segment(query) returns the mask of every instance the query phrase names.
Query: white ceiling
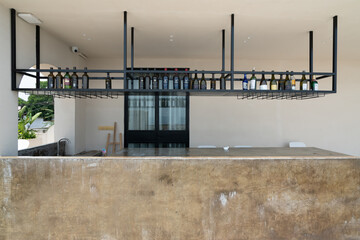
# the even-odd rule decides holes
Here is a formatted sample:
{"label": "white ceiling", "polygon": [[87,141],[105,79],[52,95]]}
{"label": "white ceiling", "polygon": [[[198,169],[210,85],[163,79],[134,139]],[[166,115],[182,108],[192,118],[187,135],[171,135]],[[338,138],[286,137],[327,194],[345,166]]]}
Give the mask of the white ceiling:
{"label": "white ceiling", "polygon": [[[230,14],[235,13],[235,58],[254,59],[308,59],[308,31],[314,30],[314,53],[316,58],[330,59],[332,52],[332,16],[339,15],[339,59],[360,60],[360,33],[359,29],[360,21],[360,0],[204,0],[63,0],[59,1],[51,0],[0,0],[0,3],[9,8],[14,8],[19,12],[31,12],[43,21],[41,27],[58,37],[71,46],[75,45],[79,47],[80,51],[91,57],[122,57],[123,45],[123,11],[128,11],[128,42],[130,50],[130,26],[135,27],[135,56],[149,58],[221,58],[221,29],[226,29],[227,45],[226,53],[229,58],[230,34]],[[170,41],[170,35],[173,35],[173,42]]]}

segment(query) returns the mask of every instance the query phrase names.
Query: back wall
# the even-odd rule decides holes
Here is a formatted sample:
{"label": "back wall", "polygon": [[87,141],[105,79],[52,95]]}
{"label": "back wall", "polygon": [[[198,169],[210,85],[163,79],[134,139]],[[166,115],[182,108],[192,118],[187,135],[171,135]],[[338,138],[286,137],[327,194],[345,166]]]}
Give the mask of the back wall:
{"label": "back wall", "polygon": [[[190,97],[190,147],[209,144],[219,146],[249,145],[255,147],[277,147],[288,146],[289,141],[302,141],[308,146],[326,149],[353,155],[360,155],[360,130],[357,126],[360,118],[356,103],[360,101],[360,97],[356,90],[360,88],[360,83],[355,78],[360,61],[353,61],[339,60],[338,67],[338,93],[319,98],[306,100],[239,100],[235,97],[217,97],[194,96]],[[107,132],[101,132],[96,129],[100,125],[112,125],[115,120],[118,124],[119,128],[123,132],[124,122],[124,105],[123,96],[118,99],[98,100],[88,99],[83,101],[86,122],[83,139],[87,150],[100,149],[105,146]],[[191,67],[191,69],[206,70],[221,69],[221,62],[217,59],[192,59],[136,59],[135,66],[140,67],[160,67],[164,66]],[[255,68],[259,70],[290,70],[299,71],[306,70],[308,65],[307,61],[281,60],[264,60],[237,59],[235,63],[235,69],[242,70]],[[89,68],[110,69],[117,69],[122,68],[122,59],[118,58],[109,59],[89,59],[87,63]],[[314,71],[331,71],[331,59],[327,61],[315,62]],[[330,80],[319,80],[320,88],[330,88]],[[103,87],[104,82],[92,82],[92,87]],[[119,88],[123,84],[118,83]]]}

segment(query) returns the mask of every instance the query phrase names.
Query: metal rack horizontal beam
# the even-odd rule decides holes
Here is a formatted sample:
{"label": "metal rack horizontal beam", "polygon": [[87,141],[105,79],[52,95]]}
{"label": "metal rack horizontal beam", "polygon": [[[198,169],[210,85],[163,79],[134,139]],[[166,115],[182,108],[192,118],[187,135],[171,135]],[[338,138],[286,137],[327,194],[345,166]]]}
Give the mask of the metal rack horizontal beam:
{"label": "metal rack horizontal beam", "polygon": [[106,89],[50,89],[22,89],[21,91],[28,94],[45,95],[52,95],[58,98],[87,98],[91,99],[100,98],[117,98],[126,94],[139,95],[144,95],[155,94],[177,96],[184,96],[188,94],[191,96],[235,96],[239,99],[293,99],[300,100],[321,97],[326,96],[324,95],[335,93],[332,91],[310,91],[288,90],[277,91],[275,90],[182,90],[184,89],[176,90],[166,90],[158,89],[156,90],[152,89],[145,90]]}
{"label": "metal rack horizontal beam", "polygon": [[[176,74],[174,73],[183,74],[196,74],[194,73],[201,74],[223,74],[225,75],[233,73],[234,74],[254,74],[258,75],[262,74],[269,75],[273,74],[278,75],[282,74],[283,75],[289,74],[298,75],[316,75],[321,77],[324,76],[330,77],[335,75],[331,72],[308,72],[272,71],[224,71],[199,70],[178,71],[170,70],[126,70],[126,73],[129,74],[134,73],[145,74],[149,73],[150,74]],[[29,74],[32,72],[48,73],[51,72],[55,73],[59,72],[64,73],[68,72],[83,73],[85,72],[90,73],[107,73],[124,74],[124,70],[108,69],[85,69],[87,70],[81,69],[72,70],[60,69],[61,70],[55,69],[16,69],[16,73],[23,74],[33,77],[37,76]]]}

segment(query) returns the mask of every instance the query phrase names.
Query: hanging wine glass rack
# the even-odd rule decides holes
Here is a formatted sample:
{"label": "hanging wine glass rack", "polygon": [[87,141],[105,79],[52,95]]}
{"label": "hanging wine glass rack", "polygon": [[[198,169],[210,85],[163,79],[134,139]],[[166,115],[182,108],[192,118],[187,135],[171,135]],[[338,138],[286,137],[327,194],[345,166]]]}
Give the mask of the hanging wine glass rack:
{"label": "hanging wine glass rack", "polygon": [[[113,70],[85,69],[68,70],[62,69],[40,69],[40,27],[36,25],[36,69],[16,69],[16,11],[11,8],[11,46],[12,90],[39,95],[52,95],[59,98],[117,98],[126,94],[134,94],[145,95],[152,94],[175,95],[208,96],[235,96],[239,99],[287,99],[291,100],[308,99],[322,97],[328,94],[336,93],[337,85],[337,24],[338,20],[337,16],[333,16],[333,45],[332,72],[313,72],[313,31],[309,32],[309,72],[291,72],[295,76],[297,82],[301,80],[302,75],[308,76],[309,79],[313,79],[313,75],[318,80],[328,78],[332,78],[331,90],[322,90],[318,91],[304,90],[242,90],[241,83],[245,74],[251,74],[268,76],[275,74],[276,76],[288,74],[290,72],[269,71],[234,71],[234,14],[231,15],[231,44],[230,71],[225,71],[225,30],[222,30],[222,67],[221,71],[196,71],[192,70],[186,71],[167,71],[155,69],[153,70],[140,70],[134,68],[134,27],[131,28],[131,69],[127,65],[127,11],[124,12],[124,62],[123,70]],[[206,90],[194,89],[135,89],[131,83],[139,80],[134,77],[137,74],[176,74],[180,75],[189,74],[190,78],[194,74],[205,74],[208,88]],[[64,89],[56,88],[52,89],[46,88],[40,88],[40,79],[48,79],[39,75],[50,72],[59,73],[71,72],[80,73],[88,72],[90,81],[104,81],[104,87],[107,73],[111,74],[111,80],[122,82],[121,87],[112,89],[94,88],[88,88]],[[25,75],[36,79],[36,88],[21,88],[17,87],[16,78],[18,74]],[[227,83],[227,89],[218,89],[221,74],[225,76]],[[216,90],[210,90],[209,87],[211,79],[209,75],[213,77],[217,84]],[[260,83],[260,78],[256,80]],[[94,74],[97,76],[90,76]]]}

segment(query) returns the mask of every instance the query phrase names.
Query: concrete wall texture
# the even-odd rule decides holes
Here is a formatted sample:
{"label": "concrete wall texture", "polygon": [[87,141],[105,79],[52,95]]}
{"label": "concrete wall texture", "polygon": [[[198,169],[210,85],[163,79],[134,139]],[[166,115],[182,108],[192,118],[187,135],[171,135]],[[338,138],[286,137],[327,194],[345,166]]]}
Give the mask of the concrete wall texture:
{"label": "concrete wall texture", "polygon": [[8,240],[37,239],[101,239],[105,240],[122,239],[143,240],[152,239],[163,240],[174,239],[221,240],[226,239],[251,240],[351,240],[360,239],[360,158],[327,159],[298,159],[234,160],[219,157],[215,159],[167,158],[160,159],[142,158],[88,158],[18,159],[4,158],[0,159],[0,197],[1,201],[0,222],[0,239]]}

